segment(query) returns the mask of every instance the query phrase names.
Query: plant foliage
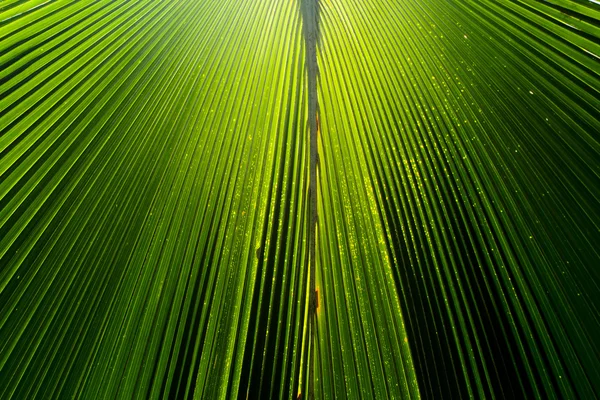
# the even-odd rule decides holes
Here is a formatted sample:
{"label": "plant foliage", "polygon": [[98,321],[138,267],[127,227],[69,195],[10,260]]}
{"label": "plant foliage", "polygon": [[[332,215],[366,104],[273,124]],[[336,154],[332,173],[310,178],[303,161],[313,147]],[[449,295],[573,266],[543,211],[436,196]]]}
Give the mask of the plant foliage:
{"label": "plant foliage", "polygon": [[[127,1],[5,0],[0,3],[0,399],[67,398],[355,398],[597,398],[600,394],[600,108],[600,7],[596,1],[578,0],[263,0],[133,0]],[[311,213],[309,183],[312,170],[316,171],[316,214]],[[310,240],[315,240],[315,262],[310,261]],[[319,159],[310,156],[310,144],[315,144]],[[313,283],[317,294],[311,307]]]}

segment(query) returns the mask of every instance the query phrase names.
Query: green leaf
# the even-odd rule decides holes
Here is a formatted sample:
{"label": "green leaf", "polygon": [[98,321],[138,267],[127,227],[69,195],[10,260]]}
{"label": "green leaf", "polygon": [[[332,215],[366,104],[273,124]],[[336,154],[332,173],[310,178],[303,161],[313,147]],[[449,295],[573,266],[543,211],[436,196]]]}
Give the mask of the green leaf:
{"label": "green leaf", "polygon": [[590,0],[482,0],[448,1],[334,0],[68,1],[6,0],[0,4],[0,399],[67,398],[104,399],[121,398],[597,398],[600,394],[600,223],[600,5]]}

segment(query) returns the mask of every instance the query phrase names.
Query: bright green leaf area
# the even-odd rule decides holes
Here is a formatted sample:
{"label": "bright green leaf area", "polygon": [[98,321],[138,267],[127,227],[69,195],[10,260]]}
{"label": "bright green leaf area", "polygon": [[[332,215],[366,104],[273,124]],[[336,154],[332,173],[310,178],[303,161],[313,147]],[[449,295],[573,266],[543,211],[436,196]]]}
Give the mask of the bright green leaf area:
{"label": "bright green leaf area", "polygon": [[[316,277],[309,274],[309,122],[306,50],[300,2],[316,0],[149,0],[139,1],[6,0],[0,3],[0,399],[309,398],[311,387],[317,399],[600,398],[600,4],[584,0],[318,0],[318,205]],[[318,295],[315,330],[310,328],[309,280],[315,278]]]}

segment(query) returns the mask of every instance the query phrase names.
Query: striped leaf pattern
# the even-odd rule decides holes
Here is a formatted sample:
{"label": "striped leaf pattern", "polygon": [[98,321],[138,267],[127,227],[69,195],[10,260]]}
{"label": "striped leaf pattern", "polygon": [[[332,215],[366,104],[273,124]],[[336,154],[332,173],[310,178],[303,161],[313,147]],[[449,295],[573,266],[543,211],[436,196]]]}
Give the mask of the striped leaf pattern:
{"label": "striped leaf pattern", "polygon": [[[600,5],[589,0],[179,0],[28,0],[5,0],[0,3],[0,399],[253,398],[541,398],[600,398],[600,140]],[[316,233],[312,233],[310,171],[316,166]],[[310,262],[311,239],[315,241],[316,262]],[[316,144],[318,163],[311,161],[311,144]],[[316,310],[311,306],[312,284],[316,291]]]}

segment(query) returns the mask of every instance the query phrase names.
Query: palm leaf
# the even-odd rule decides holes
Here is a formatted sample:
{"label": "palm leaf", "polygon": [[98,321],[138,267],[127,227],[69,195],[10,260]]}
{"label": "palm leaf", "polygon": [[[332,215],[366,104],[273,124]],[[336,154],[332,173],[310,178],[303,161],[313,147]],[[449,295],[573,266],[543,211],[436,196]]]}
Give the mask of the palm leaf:
{"label": "palm leaf", "polygon": [[399,398],[595,398],[600,396],[600,268],[600,156],[600,6],[587,0],[404,1],[376,0],[266,1],[5,1],[0,4],[0,396],[6,398]]}

